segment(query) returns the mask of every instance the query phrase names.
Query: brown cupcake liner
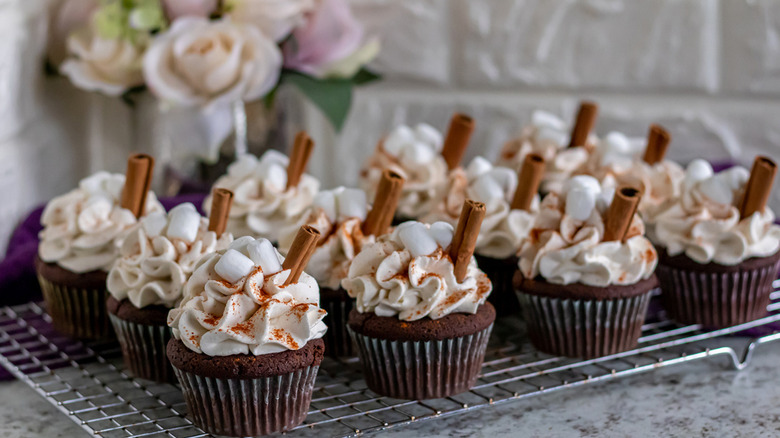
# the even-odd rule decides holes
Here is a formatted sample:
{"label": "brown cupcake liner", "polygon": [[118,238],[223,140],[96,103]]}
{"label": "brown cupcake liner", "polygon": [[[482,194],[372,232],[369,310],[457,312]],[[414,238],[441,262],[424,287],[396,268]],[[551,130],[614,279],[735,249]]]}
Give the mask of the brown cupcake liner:
{"label": "brown cupcake liner", "polygon": [[492,283],[493,289],[487,299],[496,309],[497,316],[501,316],[520,315],[520,306],[516,295],[514,291],[513,280],[514,275],[517,270],[518,257],[512,257],[504,259],[498,259],[482,256],[475,254],[478,267],[488,276]]}
{"label": "brown cupcake liner", "polygon": [[311,401],[315,379],[319,366],[309,366],[284,375],[265,378],[243,379],[233,378],[229,379],[200,376],[174,367],[174,372],[181,385],[188,411],[189,416],[197,426],[209,433],[236,437],[266,435],[276,432],[290,430],[304,421]]}
{"label": "brown cupcake liner", "polygon": [[583,300],[563,299],[533,295],[517,291],[517,295],[524,312],[529,336],[534,346],[539,350],[553,355],[589,359],[613,354],[629,350],[636,347],[653,289],[643,294],[632,297],[607,300]]}
{"label": "brown cupcake liner", "polygon": [[325,342],[325,355],[331,357],[353,357],[357,355],[356,349],[347,329],[347,321],[349,313],[354,307],[354,302],[343,289],[339,290],[346,295],[346,299],[337,299],[326,294],[321,294],[320,307],[327,311],[327,315],[324,320],[328,328],[323,338]]}
{"label": "brown cupcake liner", "polygon": [[348,327],[350,333],[356,341],[363,368],[363,374],[368,387],[377,394],[399,399],[420,400],[446,397],[467,391],[475,384],[483,362],[493,324],[485,329],[470,335],[451,339],[424,341],[394,341],[370,337],[357,333]]}
{"label": "brown cupcake liner", "polygon": [[51,282],[39,274],[38,279],[46,305],[48,313],[51,317],[54,328],[61,333],[72,338],[86,340],[100,340],[113,338],[113,334],[106,309],[106,298],[108,293],[105,288],[93,289],[77,288]]}
{"label": "brown cupcake liner", "polygon": [[171,330],[167,325],[163,326],[136,323],[122,319],[113,314],[109,313],[109,317],[121,346],[125,365],[134,376],[152,381],[168,383],[175,383],[176,379],[166,354],[167,344],[172,336]]}
{"label": "brown cupcake liner", "polygon": [[698,324],[713,328],[724,328],[752,321],[766,315],[772,289],[772,283],[776,278],[779,264],[768,258],[767,265],[751,269],[728,272],[703,272],[677,268],[673,266],[659,264],[656,273],[661,283],[663,305],[671,318],[685,324]]}

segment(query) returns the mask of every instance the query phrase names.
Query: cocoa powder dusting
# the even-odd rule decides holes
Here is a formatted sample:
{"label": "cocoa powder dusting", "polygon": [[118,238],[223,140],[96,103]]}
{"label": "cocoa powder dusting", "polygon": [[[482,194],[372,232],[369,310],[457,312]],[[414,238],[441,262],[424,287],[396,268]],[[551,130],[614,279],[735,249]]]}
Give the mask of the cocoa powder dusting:
{"label": "cocoa powder dusting", "polygon": [[292,336],[284,330],[280,328],[271,330],[271,339],[284,344],[291,348],[291,349],[295,350],[299,349],[299,345],[294,340]]}

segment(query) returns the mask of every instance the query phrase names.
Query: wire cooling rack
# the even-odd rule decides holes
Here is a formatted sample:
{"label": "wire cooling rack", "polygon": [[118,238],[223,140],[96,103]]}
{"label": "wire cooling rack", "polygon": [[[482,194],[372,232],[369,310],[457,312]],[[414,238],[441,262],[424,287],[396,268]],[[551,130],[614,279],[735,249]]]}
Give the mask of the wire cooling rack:
{"label": "wire cooling rack", "polygon": [[[362,378],[357,360],[338,362],[326,359],[320,369],[310,410],[304,424],[286,434],[293,436],[352,436],[452,414],[549,392],[645,372],[658,368],[720,356],[728,357],[733,368],[741,369],[747,366],[755,346],[780,339],[773,323],[780,320],[780,280],[776,280],[768,316],[753,322],[721,330],[707,331],[696,325],[682,326],[664,318],[663,312],[655,312],[645,325],[637,350],[586,361],[551,356],[537,352],[526,342],[522,323],[512,318],[497,321],[480,378],[472,391],[443,399],[420,401],[406,401],[377,396],[367,388]],[[181,391],[175,385],[159,384],[132,378],[123,369],[120,349],[116,343],[83,344],[63,337],[53,330],[48,316],[39,303],[0,308],[0,363],[89,433],[101,437],[203,437],[210,436],[189,422]],[[701,341],[736,333],[753,338],[740,353],[729,347],[704,346]]]}

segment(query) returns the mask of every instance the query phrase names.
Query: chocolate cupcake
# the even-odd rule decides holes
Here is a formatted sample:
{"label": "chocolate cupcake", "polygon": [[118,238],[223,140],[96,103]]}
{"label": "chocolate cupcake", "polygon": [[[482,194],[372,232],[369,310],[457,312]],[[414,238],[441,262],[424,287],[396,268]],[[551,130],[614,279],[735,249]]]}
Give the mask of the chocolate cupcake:
{"label": "chocolate cupcake", "polygon": [[109,272],[106,285],[110,294],[107,305],[111,322],[121,346],[126,367],[137,377],[161,382],[176,381],[166,356],[166,348],[171,336],[167,323],[167,313],[182,298],[182,289],[194,270],[196,264],[203,256],[228,247],[233,237],[228,233],[223,233],[218,237],[217,233],[209,229],[209,221],[201,216],[192,204],[186,203],[173,208],[167,215],[162,212],[153,213],[141,219],[138,224],[131,228],[120,249],[120,257]]}
{"label": "chocolate cupcake", "polygon": [[457,176],[453,178],[448,191],[440,200],[432,212],[421,220],[428,223],[442,221],[455,225],[458,220],[461,207],[466,199],[472,199],[486,204],[486,215],[481,227],[475,250],[475,255],[479,268],[488,275],[493,285],[493,290],[488,299],[494,306],[499,316],[518,314],[520,309],[512,282],[518,261],[517,254],[532,228],[539,205],[538,187],[544,172],[544,158],[535,154],[527,154],[520,173],[505,167],[494,167],[482,157],[475,157],[466,169],[459,169],[450,173]]}
{"label": "chocolate cupcake", "polygon": [[757,157],[751,173],[740,166],[715,174],[709,164],[702,160],[695,160],[687,167],[681,197],[656,216],[653,239],[659,249],[660,257],[658,270],[664,306],[672,318],[687,324],[701,324],[708,327],[721,328],[752,321],[766,314],[773,281],[777,276],[780,253],[780,227],[774,225],[775,215],[766,205],[776,171],[776,164],[767,157]]}
{"label": "chocolate cupcake", "polygon": [[175,337],[168,344],[168,356],[183,390],[189,416],[197,426],[212,434],[235,436],[253,436],[288,430],[300,424],[307,414],[314,387],[314,381],[324,353],[324,344],[321,338],[327,329],[322,320],[327,313],[318,307],[319,291],[315,280],[302,271],[319,234],[311,227],[304,227],[285,260],[268,240],[245,237],[235,240],[227,250],[202,258],[185,287],[183,300],[170,312],[168,321]]}
{"label": "chocolate cupcake", "polygon": [[651,243],[643,236],[644,228],[642,221],[635,213],[639,198],[638,190],[623,187],[615,194],[604,190],[592,176],[576,176],[569,181],[562,197],[553,193],[544,197],[534,228],[520,253],[518,274],[515,279],[517,294],[524,312],[530,339],[536,348],[549,354],[583,358],[592,358],[621,352],[636,347],[652,292],[658,285],[654,272],[657,262],[657,254]]}
{"label": "chocolate cupcake", "polygon": [[148,191],[153,161],[151,157],[139,155],[130,157],[127,180],[123,175],[100,172],[81,181],[78,188],[50,201],[44,210],[41,221],[43,228],[39,236],[40,240],[36,262],[36,270],[46,305],[54,326],[60,332],[76,339],[96,339],[109,338],[112,334],[106,309],[106,286],[107,272],[118,257],[118,248],[127,232],[145,212],[160,212],[164,211],[152,192]]}
{"label": "chocolate cupcake", "polygon": [[490,280],[477,267],[472,255],[485,205],[469,203],[456,233],[448,223],[440,222],[429,225],[417,222],[407,222],[400,225],[391,233],[379,237],[376,243],[365,246],[353,261],[348,276],[342,283],[349,294],[356,299],[356,307],[350,313],[348,327],[358,346],[365,378],[369,388],[380,395],[403,399],[426,399],[446,397],[465,391],[474,385],[480,371],[495,316],[494,306],[485,302],[491,290]]}

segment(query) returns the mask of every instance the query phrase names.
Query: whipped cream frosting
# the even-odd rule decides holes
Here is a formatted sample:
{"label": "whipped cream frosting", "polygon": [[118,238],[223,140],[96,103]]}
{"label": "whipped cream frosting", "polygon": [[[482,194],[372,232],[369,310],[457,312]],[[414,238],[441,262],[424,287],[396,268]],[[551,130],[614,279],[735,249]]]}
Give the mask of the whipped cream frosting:
{"label": "whipped cream frosting", "polygon": [[282,270],[283,258],[266,238],[255,239],[246,236],[233,241],[227,250],[218,251],[201,259],[185,287],[182,302],[168,314],[168,324],[172,329],[173,335],[193,351],[211,356],[224,356],[238,354],[258,355],[300,349],[309,341],[323,336],[327,328],[322,320],[327,312],[319,307],[319,288],[314,278],[304,272],[296,283],[284,285],[292,270]]}
{"label": "whipped cream frosting", "polygon": [[107,287],[110,294],[119,301],[127,299],[137,308],[153,305],[173,307],[181,297],[183,287],[200,259],[207,254],[226,249],[233,239],[229,233],[224,233],[219,237],[212,231],[208,231],[208,220],[200,215],[193,204],[186,203],[173,208],[169,213],[155,212],[143,218],[130,229],[119,251],[119,258],[109,272],[107,280]]}
{"label": "whipped cream frosting", "polygon": [[280,252],[286,254],[301,226],[307,224],[318,230],[322,236],[306,268],[307,272],[315,278],[320,286],[331,289],[339,289],[342,279],[346,277],[351,262],[363,246],[374,241],[374,236],[365,236],[361,229],[368,211],[366,195],[362,190],[340,187],[332,190],[322,191],[316,195],[312,206],[304,216],[304,220],[283,230],[279,242]]}
{"label": "whipped cream frosting", "polygon": [[516,171],[503,167],[495,167],[483,157],[475,157],[465,169],[456,169],[451,172],[447,191],[434,208],[432,212],[423,218],[423,222],[432,223],[440,220],[456,226],[466,198],[485,203],[486,207],[486,214],[481,226],[476,246],[475,253],[488,257],[500,259],[514,256],[520,249],[523,242],[533,227],[539,204],[539,195],[534,197],[530,212],[510,208],[518,182]]}
{"label": "whipped cream frosting", "polygon": [[[108,271],[118,256],[118,248],[126,231],[137,222],[132,212],[120,206],[121,194],[125,181],[125,175],[99,172],[79,182],[79,187],[61,196],[54,198],[46,205],[41,218],[43,229],[39,234],[39,256],[44,262],[55,263],[61,267],[75,273],[84,273],[96,270]],[[151,190],[146,197],[145,213],[164,212],[163,208]]]}
{"label": "whipped cream frosting", "polygon": [[657,253],[648,239],[644,237],[644,224],[637,214],[632,220],[626,241],[602,241],[604,230],[604,215],[612,201],[615,191],[608,187],[602,187],[596,179],[590,176],[581,175],[572,178],[567,184],[562,194],[551,193],[546,196],[541,203],[534,227],[520,252],[519,267],[525,277],[531,279],[541,276],[548,282],[562,285],[577,283],[600,287],[611,285],[630,285],[650,277],[654,272],[657,262]]}
{"label": "whipped cream frosting", "polygon": [[421,217],[430,211],[439,195],[445,189],[448,177],[448,167],[441,153],[443,142],[441,133],[428,124],[419,124],[414,128],[404,125],[397,126],[382,142],[380,146],[361,172],[360,185],[367,192],[369,199],[374,199],[383,170],[389,169],[401,175],[405,180],[396,215],[411,218]]}
{"label": "whipped cream frosting", "polygon": [[693,260],[703,264],[713,262],[723,265],[736,265],[749,258],[770,256],[780,251],[780,227],[774,224],[775,216],[769,207],[741,220],[737,206],[743,196],[749,173],[744,167],[734,167],[715,174],[707,161],[693,160],[686,169],[681,196],[674,202],[655,216],[655,232],[653,238],[656,243],[666,248],[667,253],[672,256],[684,254]]}
{"label": "whipped cream frosting", "polygon": [[508,142],[504,146],[497,161],[497,165],[519,170],[526,156],[530,153],[537,153],[545,159],[545,172],[541,185],[541,192],[546,193],[559,193],[563,190],[566,180],[584,167],[588,160],[591,152],[599,142],[598,138],[593,134],[589,135],[586,145],[568,148],[570,137],[571,127],[554,114],[537,109],[532,115],[532,120],[531,124],[523,128],[519,137]]}
{"label": "whipped cream frosting", "polygon": [[[298,221],[300,217],[310,205],[320,186],[319,180],[305,173],[297,186],[287,189],[287,167],[289,163],[288,157],[276,150],[269,150],[259,159],[249,154],[242,156],[229,166],[227,173],[215,182],[214,188],[226,188],[234,193],[233,203],[229,215],[227,230],[235,236],[245,236],[264,237],[275,242],[279,240],[279,232],[283,226]],[[212,198],[209,194],[204,203],[204,209],[209,215],[211,207]]]}
{"label": "whipped cream frosting", "polygon": [[376,242],[365,246],[352,262],[347,276],[341,283],[351,297],[356,298],[356,309],[362,313],[372,312],[380,316],[397,316],[400,320],[412,321],[424,318],[439,319],[451,313],[476,313],[479,306],[483,304],[492,290],[492,285],[488,277],[478,268],[473,256],[470,262],[464,280],[458,283],[454,273],[454,265],[446,251],[453,237],[453,227],[445,222],[438,222],[430,225],[411,221],[400,225],[391,233],[379,237]]}

